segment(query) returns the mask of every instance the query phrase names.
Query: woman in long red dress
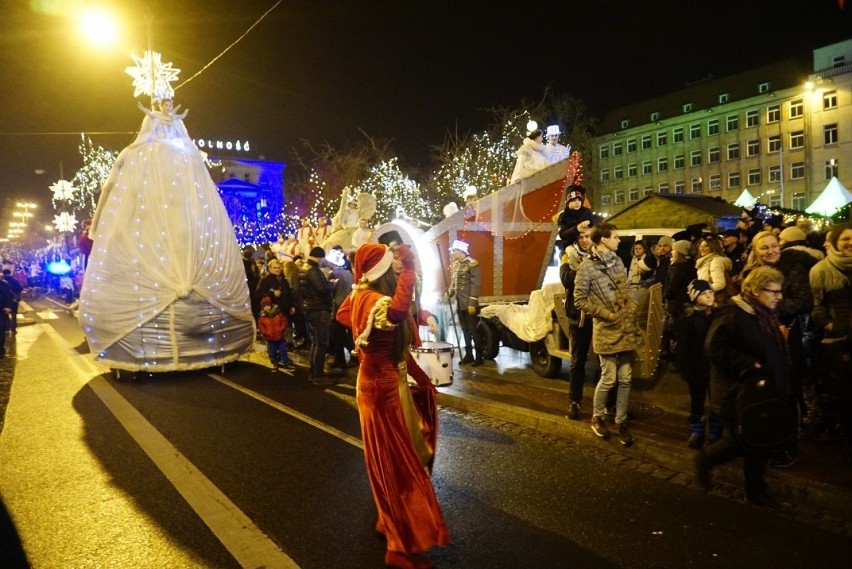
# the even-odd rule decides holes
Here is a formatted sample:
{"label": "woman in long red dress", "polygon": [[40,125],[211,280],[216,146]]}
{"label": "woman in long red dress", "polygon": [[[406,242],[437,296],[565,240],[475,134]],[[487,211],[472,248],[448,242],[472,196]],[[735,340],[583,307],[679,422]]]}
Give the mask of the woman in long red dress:
{"label": "woman in long red dress", "polygon": [[[387,538],[386,564],[394,567],[418,569],[432,567],[432,561],[420,555],[436,545],[443,546],[449,544],[449,533],[441,512],[430,477],[437,432],[437,414],[432,383],[417,366],[409,352],[412,336],[410,310],[415,285],[414,256],[406,246],[396,249],[397,259],[404,267],[397,276],[392,268],[394,253],[384,245],[369,243],[358,248],[354,263],[356,287],[337,313],[338,322],[352,329],[360,364],[357,385],[357,397],[367,470],[378,513],[377,530]],[[409,373],[417,383],[414,398],[406,380]]]}

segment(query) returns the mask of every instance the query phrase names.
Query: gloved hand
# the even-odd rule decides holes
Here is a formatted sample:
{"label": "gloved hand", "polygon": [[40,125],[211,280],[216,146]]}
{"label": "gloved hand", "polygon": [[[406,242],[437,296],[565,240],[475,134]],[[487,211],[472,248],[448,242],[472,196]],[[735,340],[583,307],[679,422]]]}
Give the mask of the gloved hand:
{"label": "gloved hand", "polygon": [[409,246],[405,245],[398,245],[395,251],[395,256],[396,260],[400,261],[405,269],[415,269],[415,260],[414,255]]}
{"label": "gloved hand", "polygon": [[472,306],[468,306],[467,309],[467,313],[472,316],[475,315],[476,315],[476,307]]}

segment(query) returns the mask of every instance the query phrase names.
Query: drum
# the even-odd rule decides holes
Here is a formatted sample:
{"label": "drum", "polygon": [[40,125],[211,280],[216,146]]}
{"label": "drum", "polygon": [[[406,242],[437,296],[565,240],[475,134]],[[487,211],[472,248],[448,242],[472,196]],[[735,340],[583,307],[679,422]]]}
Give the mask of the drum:
{"label": "drum", "polygon": [[411,354],[418,364],[432,381],[435,386],[442,386],[451,385],[453,381],[452,372],[453,345],[445,342],[423,342],[421,347],[411,348]]}

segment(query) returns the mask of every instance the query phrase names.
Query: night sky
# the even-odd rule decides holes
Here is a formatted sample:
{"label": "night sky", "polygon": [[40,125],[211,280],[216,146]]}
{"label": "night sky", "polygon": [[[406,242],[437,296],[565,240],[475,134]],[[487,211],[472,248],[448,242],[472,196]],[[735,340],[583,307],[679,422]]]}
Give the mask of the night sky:
{"label": "night sky", "polygon": [[[807,58],[812,49],[852,37],[852,4],[841,10],[836,0],[579,0],[541,1],[479,0],[361,1],[285,0],[242,40],[201,75],[178,89],[174,101],[191,111],[185,122],[192,137],[250,140],[256,153],[270,159],[291,162],[292,150],[302,139],[341,147],[364,140],[361,131],[376,139],[389,139],[405,164],[427,166],[432,148],[440,144],[448,131],[477,132],[491,124],[490,108],[519,108],[522,102],[538,102],[548,88],[584,100],[591,115],[601,118],[611,109],[668,92],[710,75],[724,76],[792,56]],[[92,133],[94,142],[118,151],[129,143],[142,120],[125,67],[133,64],[129,52],[141,55],[146,45],[144,13],[151,7],[154,49],[182,70],[178,84],[199,70],[247,30],[276,0],[169,0],[113,2],[126,24],[124,46],[105,54],[82,44],[69,17],[32,9],[30,5],[58,7],[74,3],[56,0],[0,1],[0,101],[0,197],[26,197],[50,205],[49,185],[59,179],[60,162],[68,180],[82,163],[76,150],[81,130]]]}

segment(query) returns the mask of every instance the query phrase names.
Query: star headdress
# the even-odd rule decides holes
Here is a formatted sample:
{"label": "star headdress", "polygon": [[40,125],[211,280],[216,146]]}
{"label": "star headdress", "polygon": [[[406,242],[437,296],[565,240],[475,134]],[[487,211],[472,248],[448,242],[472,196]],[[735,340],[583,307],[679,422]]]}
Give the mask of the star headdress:
{"label": "star headdress", "polygon": [[135,89],[134,97],[144,94],[151,96],[155,100],[171,99],[175,93],[170,83],[177,80],[180,69],[173,68],[171,62],[163,63],[159,52],[145,50],[143,58],[132,55],[132,59],[138,64],[134,67],[130,66],[125,68],[125,72],[134,78],[133,85]]}

